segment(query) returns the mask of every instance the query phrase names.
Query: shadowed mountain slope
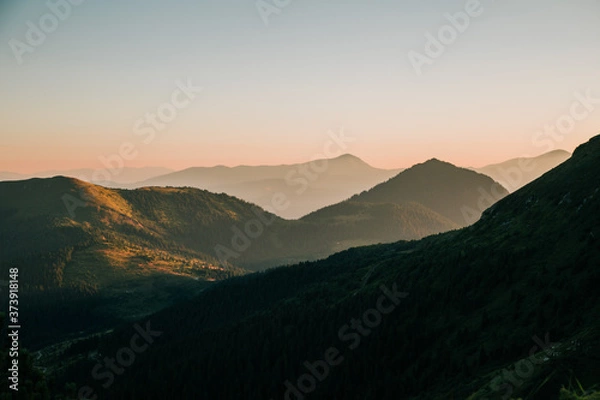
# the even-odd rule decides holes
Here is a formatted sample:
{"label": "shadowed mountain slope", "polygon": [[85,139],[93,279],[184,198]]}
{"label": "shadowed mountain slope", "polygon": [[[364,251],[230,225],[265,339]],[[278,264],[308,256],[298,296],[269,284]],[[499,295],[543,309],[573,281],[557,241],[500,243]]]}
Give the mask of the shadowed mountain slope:
{"label": "shadowed mountain slope", "polygon": [[[395,204],[416,203],[426,207],[443,218],[450,221],[458,227],[464,227],[478,220],[484,210],[508,194],[504,188],[487,176],[434,159],[415,165],[385,182],[378,185],[371,189],[351,198],[349,202],[374,204],[387,203]],[[302,219],[314,221],[324,214],[330,215],[338,213],[344,215],[343,209],[338,209],[339,205],[320,210]]]}

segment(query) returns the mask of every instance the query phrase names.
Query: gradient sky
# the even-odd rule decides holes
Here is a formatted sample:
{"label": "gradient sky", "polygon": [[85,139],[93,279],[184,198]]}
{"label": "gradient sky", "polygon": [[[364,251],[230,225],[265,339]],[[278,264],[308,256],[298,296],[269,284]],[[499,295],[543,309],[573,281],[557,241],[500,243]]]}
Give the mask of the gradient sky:
{"label": "gradient sky", "polygon": [[[46,2],[0,1],[0,170],[27,173],[48,169],[99,167],[98,157],[116,153],[123,142],[133,142],[139,154],[126,166],[164,166],[177,169],[193,166],[290,163],[307,161],[323,150],[328,131],[342,128],[356,140],[345,150],[378,167],[404,167],[435,157],[464,166],[478,166],[519,156],[541,154],[552,147],[571,150],[600,131],[600,104],[561,141],[542,148],[531,143],[535,133],[568,112],[575,93],[590,90],[600,99],[600,0],[527,0],[481,0],[484,11],[431,66],[425,66],[423,76],[417,76],[406,55],[412,50],[423,52],[426,32],[436,33],[446,22],[444,14],[464,10],[465,0],[395,0],[353,1],[293,0],[265,26],[252,0],[187,0],[173,1],[143,0],[87,0],[72,9],[72,14],[19,64],[8,42],[13,38],[25,42],[28,21],[36,22],[49,11]],[[169,100],[178,80],[190,80],[205,90],[147,145],[132,132],[135,121]]]}

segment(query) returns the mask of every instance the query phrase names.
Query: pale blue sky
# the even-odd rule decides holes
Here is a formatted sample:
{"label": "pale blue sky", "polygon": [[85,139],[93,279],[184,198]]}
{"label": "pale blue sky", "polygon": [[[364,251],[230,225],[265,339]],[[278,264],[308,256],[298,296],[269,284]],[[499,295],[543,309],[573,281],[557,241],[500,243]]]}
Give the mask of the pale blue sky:
{"label": "pale blue sky", "polygon": [[[577,91],[591,90],[600,99],[600,1],[481,0],[484,10],[432,66],[425,66],[423,76],[417,76],[407,57],[409,50],[423,52],[426,31],[435,34],[446,22],[443,14],[463,11],[466,1],[342,1],[294,0],[265,26],[252,0],[176,1],[86,1],[72,8],[72,14],[19,64],[8,43],[12,39],[25,41],[28,20],[35,22],[49,10],[45,2],[2,1],[0,7],[0,115],[3,125],[0,138],[0,170],[25,171],[73,167],[97,167],[99,156],[115,153],[123,142],[133,142],[139,151],[129,166],[159,165],[176,168],[198,165],[268,164],[304,161],[322,150],[327,131],[341,128],[357,139],[346,150],[379,167],[405,167],[435,156],[462,165],[480,165],[522,155],[536,155],[547,149],[531,144],[536,131],[567,113]],[[189,80],[205,90],[147,145],[132,133],[134,122],[170,99],[178,81]],[[600,130],[600,104],[555,147],[570,150]]]}

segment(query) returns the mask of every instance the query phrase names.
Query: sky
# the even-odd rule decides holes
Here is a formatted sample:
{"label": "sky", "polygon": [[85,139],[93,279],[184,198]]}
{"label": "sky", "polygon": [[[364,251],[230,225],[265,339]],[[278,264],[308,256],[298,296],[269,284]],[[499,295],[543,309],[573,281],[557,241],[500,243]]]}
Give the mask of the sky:
{"label": "sky", "polygon": [[[481,0],[478,8],[470,1],[440,0],[343,0],[213,0],[175,1],[141,0],[58,0],[31,2],[0,0],[0,171],[31,173],[40,170],[102,167],[102,160],[124,153],[127,167],[158,166],[181,169],[193,166],[289,164],[322,157],[331,132],[343,132],[353,139],[344,150],[379,168],[407,167],[434,157],[463,166],[476,167],[520,156],[534,156],[556,148],[570,151],[600,132],[600,0]],[[451,26],[447,14],[457,16],[461,30]],[[187,85],[195,89],[186,97],[179,87]],[[438,42],[426,51],[427,36]],[[558,133],[544,128],[562,124]]]}

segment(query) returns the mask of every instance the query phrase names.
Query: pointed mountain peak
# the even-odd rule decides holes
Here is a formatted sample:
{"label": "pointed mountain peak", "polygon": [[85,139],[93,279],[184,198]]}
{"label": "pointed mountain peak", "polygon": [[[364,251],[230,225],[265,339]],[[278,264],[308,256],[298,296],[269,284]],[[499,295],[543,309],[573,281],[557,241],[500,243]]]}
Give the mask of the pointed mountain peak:
{"label": "pointed mountain peak", "polygon": [[566,155],[570,155],[572,154],[567,151],[562,149],[556,149],[558,150],[554,150],[547,153],[544,155],[554,155],[561,156]]}
{"label": "pointed mountain peak", "polygon": [[370,167],[370,165],[358,157],[347,153],[329,160],[335,164],[341,165],[342,166],[346,165],[347,166],[351,166]]}
{"label": "pointed mountain peak", "polygon": [[338,159],[349,159],[360,160],[360,158],[349,153],[348,153],[341,155],[336,158]]}
{"label": "pointed mountain peak", "polygon": [[332,160],[350,162],[359,162],[364,163],[364,161],[358,157],[348,153],[341,155],[332,159]]}
{"label": "pointed mountain peak", "polygon": [[437,158],[432,158],[423,163],[424,164],[450,164]]}
{"label": "pointed mountain peak", "polygon": [[432,158],[422,163],[414,165],[413,167],[409,168],[409,170],[413,169],[428,168],[436,168],[447,167],[460,168],[448,162],[444,161],[443,161],[437,158]]}

